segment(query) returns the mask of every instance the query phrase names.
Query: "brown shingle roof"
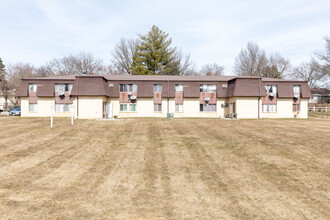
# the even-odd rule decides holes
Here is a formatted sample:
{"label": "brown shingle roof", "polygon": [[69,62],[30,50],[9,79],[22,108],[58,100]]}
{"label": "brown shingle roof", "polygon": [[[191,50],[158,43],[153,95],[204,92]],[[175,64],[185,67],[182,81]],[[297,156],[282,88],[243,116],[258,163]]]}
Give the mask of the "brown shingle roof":
{"label": "brown shingle roof", "polygon": [[329,95],[330,95],[330,90],[326,88],[312,88],[311,90],[312,94]]}

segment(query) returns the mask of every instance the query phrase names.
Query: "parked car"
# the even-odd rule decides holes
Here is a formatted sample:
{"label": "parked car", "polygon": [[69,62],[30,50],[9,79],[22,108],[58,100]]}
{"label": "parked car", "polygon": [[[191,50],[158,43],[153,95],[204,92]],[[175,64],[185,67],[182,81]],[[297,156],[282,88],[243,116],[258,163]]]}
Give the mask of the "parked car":
{"label": "parked car", "polygon": [[14,107],[9,111],[9,115],[16,116],[20,116],[21,114],[21,107]]}

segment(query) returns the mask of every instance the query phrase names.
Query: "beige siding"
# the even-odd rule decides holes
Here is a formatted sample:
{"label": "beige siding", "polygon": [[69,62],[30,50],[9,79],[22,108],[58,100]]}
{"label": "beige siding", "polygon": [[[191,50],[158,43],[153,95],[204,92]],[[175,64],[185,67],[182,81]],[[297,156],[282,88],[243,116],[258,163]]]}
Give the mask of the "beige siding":
{"label": "beige siding", "polygon": [[[120,105],[118,99],[112,99],[101,96],[81,96],[78,99],[73,99],[74,116],[77,117],[77,109],[79,112],[79,118],[84,119],[103,118],[103,102],[111,103],[113,116],[116,116],[120,118],[133,117],[167,117],[167,105],[168,103],[166,97],[162,101],[162,112],[154,112],[154,105],[153,98],[139,98],[137,102],[137,112],[120,112]],[[221,104],[235,102],[237,116],[239,119],[250,118],[258,119],[258,97],[232,97],[228,99],[222,98],[217,99],[217,112],[200,112],[199,98],[184,98],[183,113],[175,112],[175,102],[174,98],[169,98],[169,113],[174,113],[174,118],[191,117],[195,117],[224,118],[227,113],[229,113],[229,106],[225,108],[221,108]],[[21,113],[22,117],[49,117],[51,114],[51,106],[54,105],[53,113],[55,117],[71,117],[71,112],[55,112],[55,102],[54,97],[43,98],[39,97],[38,100],[38,112],[29,112],[29,102],[28,97],[22,97],[21,102]],[[291,97],[286,99],[278,99],[277,104],[277,113],[266,113],[262,112],[261,101],[259,102],[260,108],[260,118],[294,118],[296,113],[292,113],[292,101]],[[297,114],[297,118],[308,118],[308,99],[301,99],[301,111]]]}
{"label": "beige siding", "polygon": [[52,107],[53,105],[53,116],[56,117],[69,117],[71,116],[71,112],[56,112],[55,109],[55,101],[54,97],[38,97],[37,110],[36,112],[30,112],[29,109],[29,98],[27,97],[22,97],[21,100],[21,116],[24,117],[50,117],[51,115]]}
{"label": "beige siding", "polygon": [[258,97],[237,97],[236,100],[236,108],[237,118],[241,119],[245,118],[254,119],[258,119]]}
{"label": "beige siding", "polygon": [[101,96],[79,96],[78,99],[78,118],[83,119],[103,118],[103,101],[107,100],[106,99],[105,97]]}

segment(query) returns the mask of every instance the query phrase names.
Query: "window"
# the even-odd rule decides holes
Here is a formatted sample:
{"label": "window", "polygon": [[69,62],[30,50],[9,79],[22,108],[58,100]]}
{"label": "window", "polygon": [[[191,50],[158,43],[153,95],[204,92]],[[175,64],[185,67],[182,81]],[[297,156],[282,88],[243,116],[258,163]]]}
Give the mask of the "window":
{"label": "window", "polygon": [[120,84],[120,92],[128,92],[127,85],[128,84]]}
{"label": "window", "polygon": [[154,104],[154,112],[162,112],[162,105],[160,104]]}
{"label": "window", "polygon": [[120,104],[120,112],[127,112],[127,104]]}
{"label": "window", "polygon": [[208,85],[208,92],[215,93],[216,91],[216,85]]}
{"label": "window", "polygon": [[55,104],[55,111],[58,112],[63,112],[64,110],[64,104]]}
{"label": "window", "polygon": [[300,94],[300,86],[293,86],[293,90],[294,94]]}
{"label": "window", "polygon": [[154,84],[154,93],[157,92],[162,92],[162,85],[160,84]]}
{"label": "window", "polygon": [[176,84],[175,87],[175,91],[178,92],[183,92],[183,85],[181,84]]}
{"label": "window", "polygon": [[71,93],[73,85],[74,84],[55,84],[55,92],[67,92]]}
{"label": "window", "polygon": [[136,103],[132,103],[134,104],[120,104],[120,112],[136,112]]}
{"label": "window", "polygon": [[200,111],[203,112],[216,112],[216,104],[200,104]]}
{"label": "window", "polygon": [[203,112],[207,112],[207,104],[200,104],[200,111]]}
{"label": "window", "polygon": [[175,112],[183,112],[183,104],[176,104],[175,107]]}
{"label": "window", "polygon": [[212,84],[213,85],[201,84],[200,87],[200,92],[206,92],[215,93],[216,91],[216,85]]}
{"label": "window", "polygon": [[37,112],[37,104],[29,104],[29,111],[32,112]]}
{"label": "window", "polygon": [[36,92],[37,90],[37,84],[29,84],[29,92]]}
{"label": "window", "polygon": [[67,92],[71,93],[73,85],[74,84],[65,84],[65,92]]}
{"label": "window", "polygon": [[270,92],[268,93],[275,93],[276,95],[277,91],[277,86],[275,85],[266,85],[264,86],[266,93]]}
{"label": "window", "polygon": [[269,104],[269,112],[276,112],[276,106],[277,108],[276,104]]}
{"label": "window", "polygon": [[209,104],[209,112],[216,112],[216,104]]}
{"label": "window", "polygon": [[263,104],[262,107],[262,111],[264,112],[268,112],[268,105],[267,104]]}
{"label": "window", "polygon": [[263,104],[262,107],[262,112],[276,112],[277,110],[277,105],[275,104]]}
{"label": "window", "polygon": [[120,84],[120,92],[137,92],[137,85],[135,84]]}
{"label": "window", "polygon": [[200,92],[207,92],[207,84],[201,84],[200,87]]}
{"label": "window", "polygon": [[267,94],[268,90],[268,86],[266,85],[264,85],[265,91]]}
{"label": "window", "polygon": [[300,104],[293,104],[293,112],[300,112]]}
{"label": "window", "polygon": [[132,112],[136,112],[136,104],[129,104],[129,111]]}
{"label": "window", "polygon": [[72,108],[72,104],[65,104],[64,109],[65,112],[71,112]]}

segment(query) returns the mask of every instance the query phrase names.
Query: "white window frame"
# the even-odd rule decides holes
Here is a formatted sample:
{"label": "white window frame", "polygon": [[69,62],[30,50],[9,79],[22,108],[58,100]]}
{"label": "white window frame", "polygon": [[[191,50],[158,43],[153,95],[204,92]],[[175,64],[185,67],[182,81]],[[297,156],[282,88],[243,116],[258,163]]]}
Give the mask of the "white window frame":
{"label": "white window frame", "polygon": [[262,104],[262,112],[268,112],[268,104]]}
{"label": "white window frame", "polygon": [[64,92],[65,91],[65,87],[64,84],[55,84],[55,93],[58,92],[56,93],[60,92]]}
{"label": "white window frame", "polygon": [[[216,112],[217,110],[217,105],[215,104],[208,104],[208,110],[207,108],[208,112]],[[211,110],[211,106],[215,106],[215,108]]]}
{"label": "white window frame", "polygon": [[276,113],[277,111],[277,105],[275,104],[269,104],[268,107],[268,112],[272,113]]}
{"label": "white window frame", "polygon": [[293,89],[294,94],[300,94],[301,92],[301,86],[299,85],[295,85],[294,84]]}
{"label": "white window frame", "polygon": [[200,92],[203,93],[207,93],[205,92],[212,93],[216,93],[217,89],[217,88],[216,84],[200,84]]}
{"label": "white window frame", "polygon": [[[207,104],[200,104],[200,112],[207,112],[208,110]],[[201,111],[201,106],[203,106],[202,110]]]}
{"label": "white window frame", "polygon": [[37,84],[33,83],[34,84],[29,84],[29,92],[37,92]]}
{"label": "white window frame", "polygon": [[[128,111],[131,112],[137,112],[137,104],[135,103],[130,103],[128,107]],[[135,106],[135,110],[134,111],[130,109],[132,109],[132,106]]]}
{"label": "white window frame", "polygon": [[[162,104],[154,104],[154,112],[162,112]],[[159,108],[160,105],[160,110]],[[156,107],[157,105],[157,109]]]}
{"label": "white window frame", "polygon": [[55,106],[55,112],[64,112],[65,107],[64,104],[56,103]]}
{"label": "white window frame", "polygon": [[183,84],[176,84],[175,87],[175,91],[178,92],[183,92]]}
{"label": "white window frame", "polygon": [[[120,112],[128,112],[128,108],[127,103],[124,103],[120,104]],[[124,110],[124,106],[126,106],[126,110]],[[123,111],[121,107],[121,106],[123,106]]]}
{"label": "white window frame", "polygon": [[[29,105],[29,112],[38,112],[38,105],[34,103],[30,104]],[[33,108],[30,107],[33,106]]]}
{"label": "white window frame", "polygon": [[154,84],[153,87],[153,92],[155,93],[159,92],[160,94],[162,91],[162,84]]}
{"label": "white window frame", "polygon": [[183,104],[175,104],[175,112],[182,113],[183,113]]}
{"label": "white window frame", "polygon": [[119,87],[119,92],[128,92],[128,85],[126,84],[120,84]]}
{"label": "white window frame", "polygon": [[[72,104],[65,104],[64,107],[64,112],[72,112]],[[68,107],[68,111],[67,109]]]}

